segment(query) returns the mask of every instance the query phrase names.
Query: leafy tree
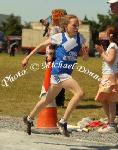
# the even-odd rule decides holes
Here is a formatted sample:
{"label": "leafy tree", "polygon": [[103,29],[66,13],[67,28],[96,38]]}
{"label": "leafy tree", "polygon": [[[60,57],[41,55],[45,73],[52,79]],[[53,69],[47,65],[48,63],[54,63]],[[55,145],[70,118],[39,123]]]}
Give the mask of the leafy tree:
{"label": "leafy tree", "polygon": [[[103,31],[109,26],[116,26],[117,28],[118,24],[118,20],[117,22],[118,18],[118,17],[113,15],[105,15],[99,14],[97,15],[98,21],[90,20],[85,16],[84,21],[84,23],[88,23],[90,25],[90,29],[92,34],[92,39],[91,43],[94,43],[92,44],[93,46],[98,38],[98,36],[99,32]],[[92,52],[92,56],[93,56],[95,52],[94,45],[91,51]]]}
{"label": "leafy tree", "polygon": [[82,22],[85,24],[88,24],[89,21],[86,14]]}
{"label": "leafy tree", "polygon": [[6,20],[2,22],[0,26],[0,30],[4,32],[6,36],[7,35],[21,35],[22,31],[22,27],[23,27],[21,23],[20,17],[16,16],[15,17],[12,13]]}
{"label": "leafy tree", "polygon": [[104,30],[109,26],[114,26],[116,21],[116,16],[110,15],[104,15],[98,14],[97,17],[99,21],[98,24],[99,22],[100,27],[99,28],[99,32]]}
{"label": "leafy tree", "polygon": [[31,29],[31,23],[29,22],[24,22],[23,28]]}
{"label": "leafy tree", "polygon": [[116,22],[115,24],[116,20],[116,16],[110,15],[105,15],[99,14],[97,15],[98,21],[99,22],[89,20],[88,23],[90,24],[90,28],[92,33],[92,40],[95,42],[99,33],[99,32],[103,31],[109,26],[115,26]]}

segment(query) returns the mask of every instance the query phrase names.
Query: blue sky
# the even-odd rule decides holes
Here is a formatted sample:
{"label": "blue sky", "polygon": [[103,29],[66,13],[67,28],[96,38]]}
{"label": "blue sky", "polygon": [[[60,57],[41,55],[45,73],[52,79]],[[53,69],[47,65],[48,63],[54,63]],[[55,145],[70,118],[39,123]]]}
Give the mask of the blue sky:
{"label": "blue sky", "polygon": [[83,19],[86,14],[89,19],[97,20],[96,19],[96,17],[98,13],[103,14],[108,14],[109,6],[107,3],[107,0],[0,0],[0,14],[9,14],[14,13],[12,14],[21,16],[22,22],[27,21],[25,22],[33,21],[37,21],[41,19],[41,18],[45,18],[49,16],[51,14],[51,10],[53,9],[62,8],[67,10],[67,13],[73,14],[77,15],[80,19]]}

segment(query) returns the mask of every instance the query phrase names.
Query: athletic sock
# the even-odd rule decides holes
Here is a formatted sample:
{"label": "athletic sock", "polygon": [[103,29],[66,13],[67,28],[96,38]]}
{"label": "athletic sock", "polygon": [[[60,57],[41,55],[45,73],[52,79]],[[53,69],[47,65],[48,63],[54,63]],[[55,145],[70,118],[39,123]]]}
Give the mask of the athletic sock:
{"label": "athletic sock", "polygon": [[33,121],[33,119],[29,116],[28,115],[27,119],[31,124]]}
{"label": "athletic sock", "polygon": [[116,127],[116,124],[113,122],[114,123],[110,123],[109,126],[112,127]]}
{"label": "athletic sock", "polygon": [[59,122],[63,124],[66,123],[65,119],[63,118],[61,118]]}

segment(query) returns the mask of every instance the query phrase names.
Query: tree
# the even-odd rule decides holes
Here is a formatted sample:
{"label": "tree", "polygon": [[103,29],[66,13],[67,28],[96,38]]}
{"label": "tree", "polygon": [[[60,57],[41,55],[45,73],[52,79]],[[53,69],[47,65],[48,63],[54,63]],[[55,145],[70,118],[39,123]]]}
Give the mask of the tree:
{"label": "tree", "polygon": [[19,16],[15,16],[12,14],[5,20],[7,21],[3,21],[0,26],[0,30],[4,32],[6,36],[9,35],[19,35],[20,36],[22,32],[22,27],[23,27],[21,23],[21,20]]}
{"label": "tree", "polygon": [[95,42],[98,37],[99,32],[103,31],[109,26],[115,25],[116,23],[116,21],[117,17],[112,15],[105,15],[99,14],[97,15],[98,21],[98,22],[93,20],[89,20],[85,15],[84,21],[88,23],[90,26],[90,27],[92,34],[92,39],[94,43],[95,43]]}
{"label": "tree", "polygon": [[[92,34],[92,41],[90,41],[94,44],[93,45],[95,44],[97,39],[98,39],[98,36],[99,32],[103,31],[109,26],[116,26],[117,28],[118,24],[118,21],[115,20],[117,20],[117,16],[111,15],[105,15],[99,14],[97,15],[98,21],[90,20],[85,16],[84,21],[85,22],[89,24],[90,25],[90,29]],[[95,50],[93,47],[91,51],[92,53],[92,57],[94,54]]]}
{"label": "tree", "polygon": [[84,19],[82,21],[83,24],[88,24],[89,21],[86,15],[85,15]]}
{"label": "tree", "polygon": [[24,22],[23,28],[31,29],[31,23],[29,22]]}
{"label": "tree", "polygon": [[106,15],[98,14],[97,17],[98,18],[100,27],[99,28],[99,32],[104,30],[109,26],[114,26],[116,21],[116,16],[110,15]]}

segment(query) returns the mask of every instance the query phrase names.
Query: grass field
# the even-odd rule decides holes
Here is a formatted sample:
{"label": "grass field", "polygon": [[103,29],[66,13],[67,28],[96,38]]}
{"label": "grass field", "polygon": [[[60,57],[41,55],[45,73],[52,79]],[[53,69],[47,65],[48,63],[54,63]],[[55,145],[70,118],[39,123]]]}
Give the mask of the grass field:
{"label": "grass field", "polygon": [[[36,55],[32,57],[27,68],[26,74],[23,75],[15,80],[14,81],[13,76],[19,72],[21,73],[23,69],[21,66],[21,60],[26,56],[24,55],[16,55],[15,57],[11,57],[10,58],[8,54],[0,54],[0,83],[4,83],[3,80],[5,77],[9,77],[11,74],[11,78],[9,82],[7,87],[0,85],[0,115],[7,115],[12,116],[21,117],[30,112],[33,107],[38,100],[39,99],[38,97],[40,93],[42,83],[44,75],[44,69],[42,69],[41,64],[45,61],[45,57],[41,55]],[[76,109],[71,116],[69,121],[74,124],[78,122],[81,118],[89,116],[90,117],[97,118],[104,117],[104,113],[102,109],[100,104],[94,101],[94,98],[97,92],[99,82],[88,75],[82,72],[78,71],[76,67],[73,73],[73,78],[75,78],[83,89],[85,93],[85,96]],[[101,76],[101,59],[99,58],[90,58],[89,61],[85,62],[80,58],[77,65],[78,67],[83,66],[90,71]],[[37,71],[32,71],[29,66],[34,63],[38,63],[40,67]],[[57,108],[58,112],[58,118],[62,115],[65,110],[65,108]],[[66,94],[65,107],[67,106],[67,101],[71,98],[71,94],[67,92]]]}

